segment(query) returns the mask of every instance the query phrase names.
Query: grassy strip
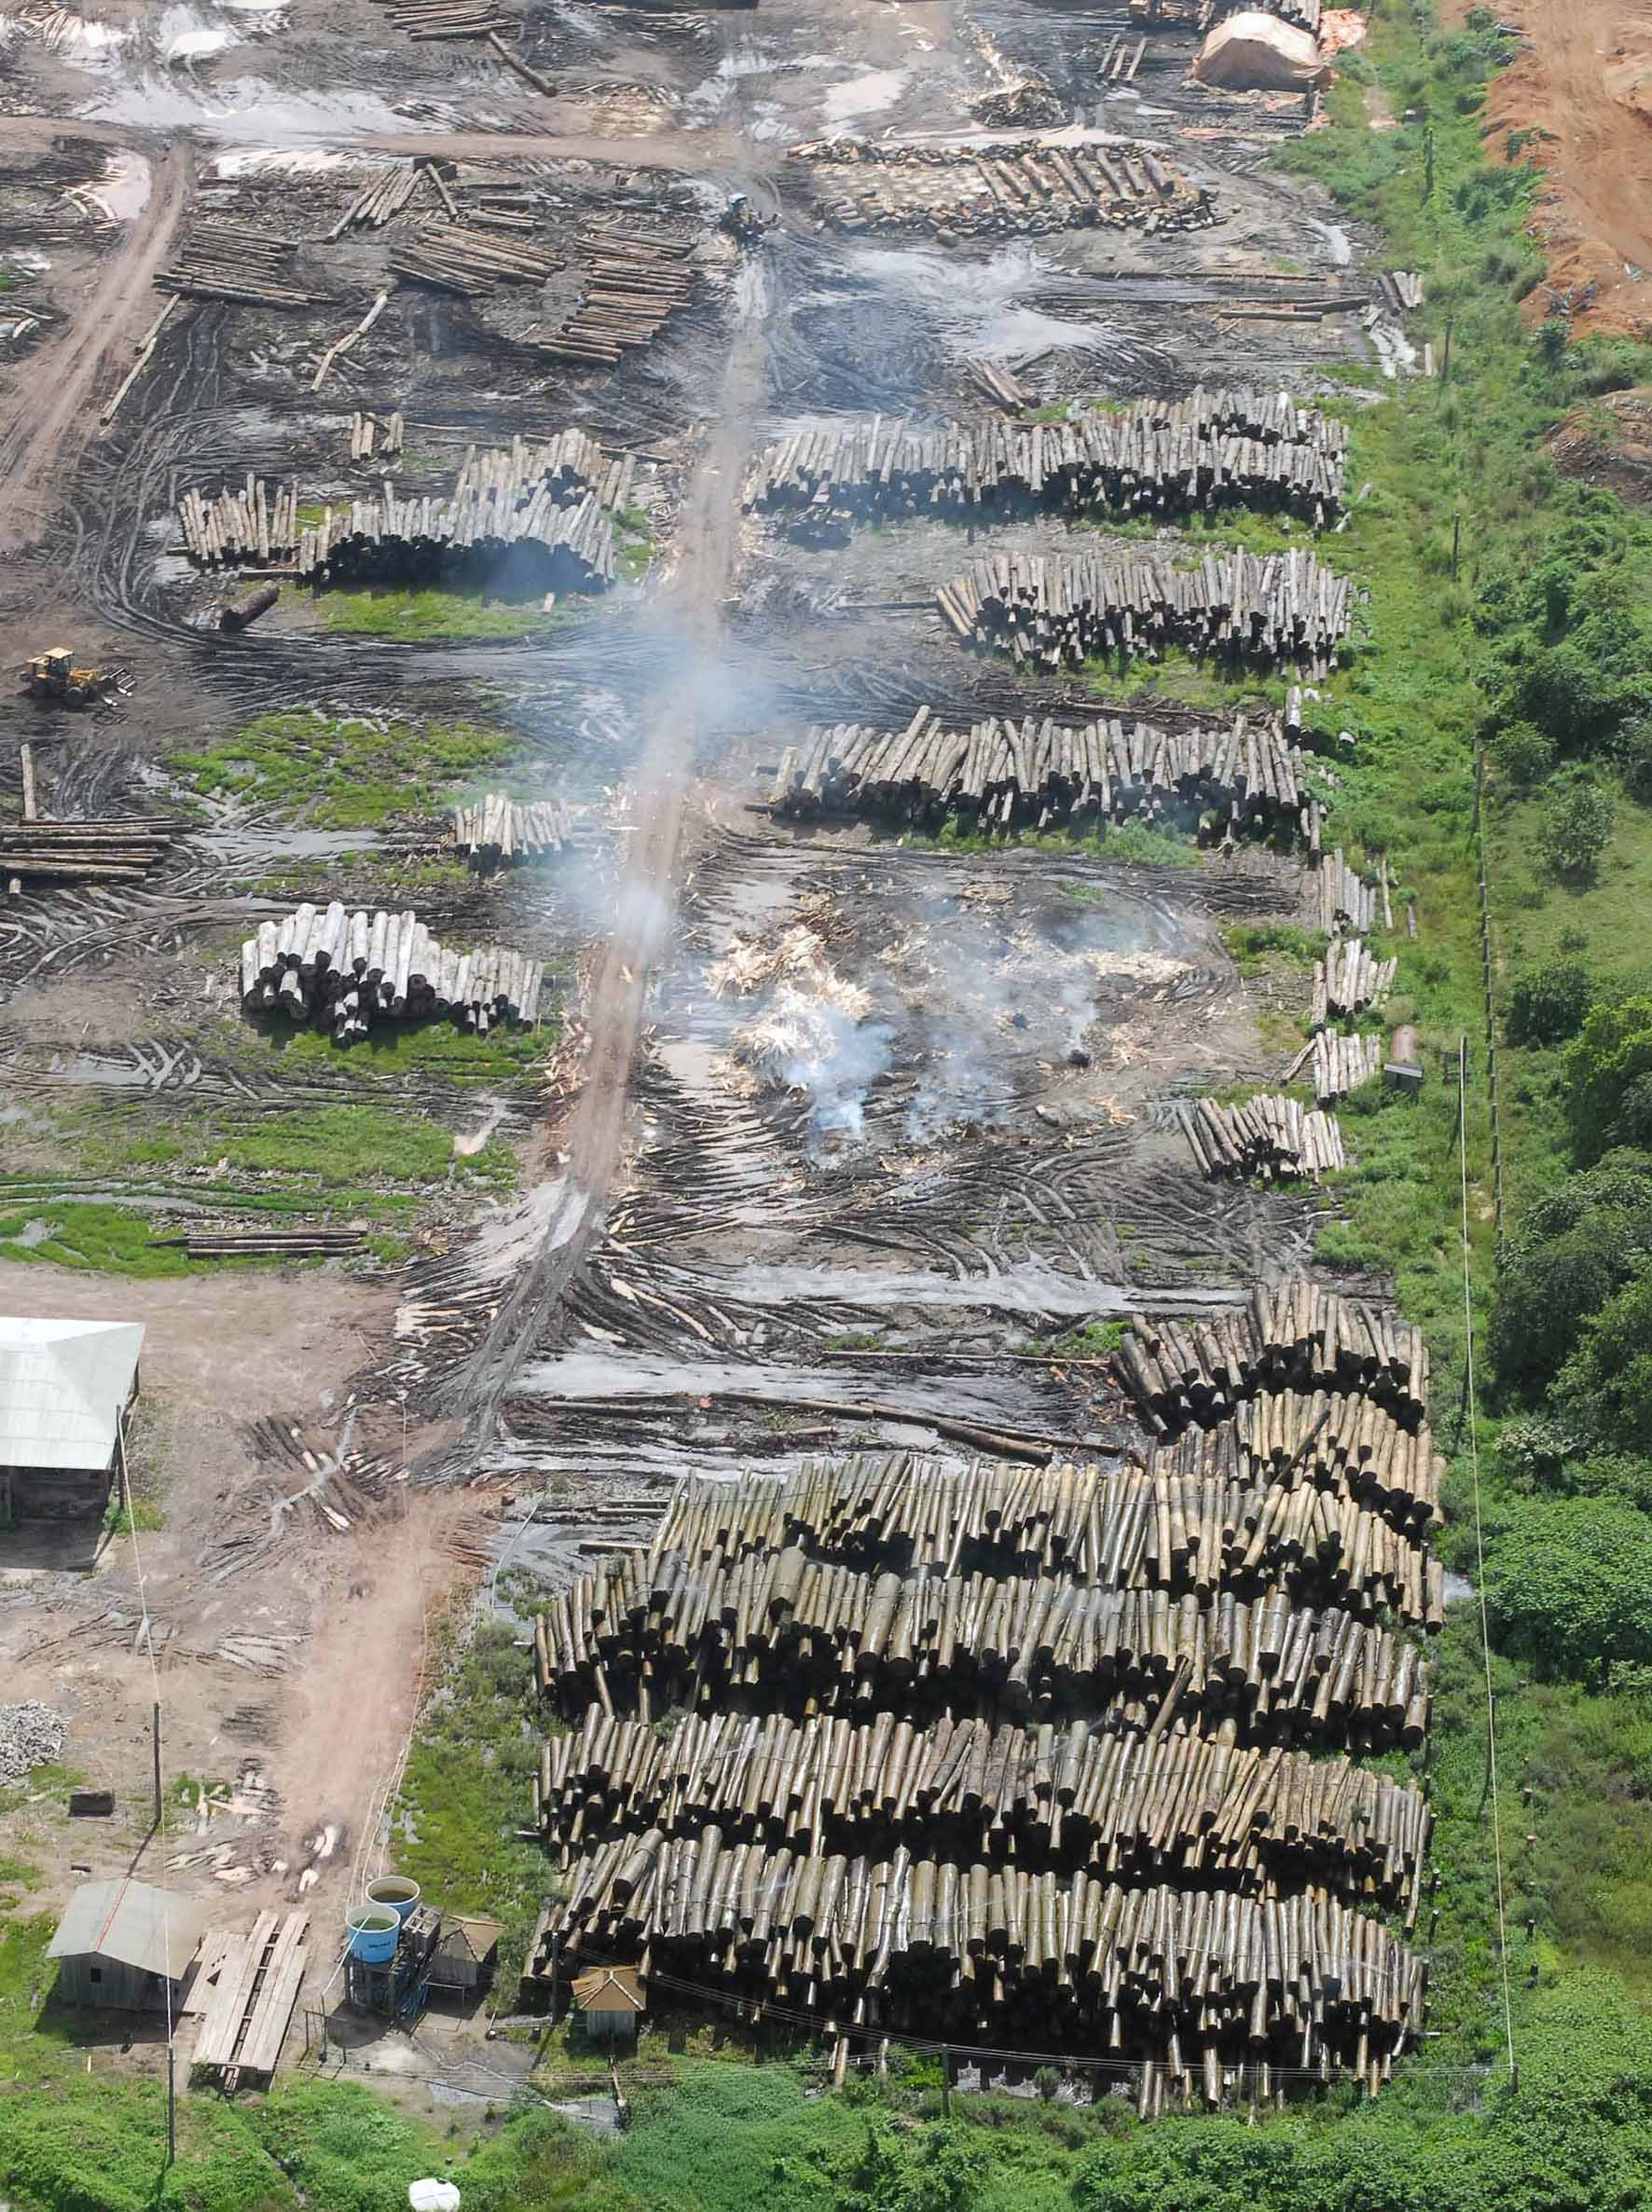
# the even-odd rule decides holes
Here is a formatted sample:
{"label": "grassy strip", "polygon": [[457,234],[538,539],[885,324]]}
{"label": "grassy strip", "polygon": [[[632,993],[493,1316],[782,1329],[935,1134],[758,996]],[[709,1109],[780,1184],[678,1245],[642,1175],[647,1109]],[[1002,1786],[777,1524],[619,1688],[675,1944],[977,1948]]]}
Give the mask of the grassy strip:
{"label": "grassy strip", "polygon": [[324,625],[336,633],[371,635],[406,641],[455,639],[511,640],[541,636],[576,621],[595,602],[581,597],[562,597],[548,611],[537,601],[522,604],[486,598],[480,591],[385,586],[331,589],[316,597]]}
{"label": "grassy strip", "polygon": [[202,794],[240,796],[287,808],[305,807],[307,819],[317,827],[344,829],[376,825],[392,814],[431,810],[448,799],[479,788],[479,779],[500,768],[519,748],[502,733],[462,721],[329,718],[313,709],[262,715],[209,749],[176,749],[166,758],[169,771]]}

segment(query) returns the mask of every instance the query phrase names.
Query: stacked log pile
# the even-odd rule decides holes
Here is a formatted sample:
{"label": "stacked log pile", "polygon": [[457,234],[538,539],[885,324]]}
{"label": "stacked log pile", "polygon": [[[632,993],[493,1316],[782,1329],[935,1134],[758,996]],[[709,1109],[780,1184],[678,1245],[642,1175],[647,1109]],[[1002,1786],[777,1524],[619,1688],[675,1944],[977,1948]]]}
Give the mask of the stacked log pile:
{"label": "stacked log pile", "polygon": [[421,228],[413,239],[392,245],[387,265],[399,276],[469,297],[515,284],[540,284],[566,266],[565,257],[527,241],[500,237],[495,231],[455,223],[435,223]]}
{"label": "stacked log pile", "polygon": [[1375,1920],[1316,1889],[1277,1902],[1164,1886],[1132,1889],[1089,1877],[913,1859],[902,1847],[878,1863],[732,1844],[713,1826],[695,1838],[620,1837],[581,1861],[571,1874],[566,1902],[549,1912],[540,1943],[582,1944],[601,1958],[640,1958],[642,1966],[757,2000],[765,1997],[830,2023],[861,2023],[967,2041],[971,2036],[1143,2055],[1140,2107],[1158,2110],[1166,2086],[1201,2086],[1208,2102],[1267,2087],[1273,2066],[1357,2073],[1374,2092],[1421,2027],[1425,1965]]}
{"label": "stacked log pile", "polygon": [[1315,1283],[1299,1281],[1255,1288],[1245,1306],[1197,1321],[1139,1320],[1131,1323],[1115,1354],[1120,1380],[1154,1434],[1173,1436],[1194,1421],[1208,1428],[1262,1393],[1353,1395],[1369,1398],[1402,1427],[1418,1428],[1427,1401],[1428,1359],[1422,1333],[1378,1308],[1341,1297]]}
{"label": "stacked log pile", "polygon": [[153,280],[158,290],[193,297],[210,297],[266,307],[302,308],[320,303],[292,282],[297,243],[269,238],[267,233],[219,222],[201,222],[189,231],[172,266],[161,269]]}
{"label": "stacked log pile", "polygon": [[520,803],[501,792],[489,792],[474,804],[457,807],[454,812],[454,841],[468,863],[483,873],[559,853],[571,836],[571,816],[565,804],[558,800]]}
{"label": "stacked log pile", "polygon": [[1397,316],[1421,307],[1425,295],[1423,281],[1415,272],[1399,270],[1388,271],[1378,270],[1376,282],[1384,305]]}
{"label": "stacked log pile", "polygon": [[1380,1036],[1344,1035],[1325,1028],[1315,1031],[1312,1039],[1312,1079],[1316,1101],[1323,1106],[1332,1106],[1377,1077],[1383,1064],[1383,1044]]}
{"label": "stacked log pile", "polygon": [[1261,1094],[1233,1106],[1220,1106],[1207,1099],[1178,1106],[1178,1115],[1190,1147],[1200,1169],[1208,1179],[1232,1178],[1271,1182],[1306,1179],[1314,1181],[1346,1165],[1340,1126],[1333,1114],[1308,1110],[1285,1094]]}
{"label": "stacked log pile", "polygon": [[348,1256],[360,1250],[366,1241],[365,1230],[318,1228],[245,1231],[193,1231],[186,1234],[150,1239],[152,1246],[183,1248],[190,1258],[224,1257],[328,1257]]}
{"label": "stacked log pile", "polygon": [[1397,969],[1397,958],[1379,959],[1356,938],[1334,941],[1315,967],[1310,1026],[1316,1030],[1326,1027],[1333,1017],[1350,1016],[1383,1006],[1391,989]]}
{"label": "stacked log pile", "polygon": [[541,484],[527,498],[502,485],[465,483],[463,477],[450,498],[400,497],[387,479],[378,498],[351,500],[348,507],[326,505],[321,522],[302,529],[295,561],[299,577],[324,584],[370,580],[488,581],[509,560],[521,579],[540,587],[591,592],[606,589],[615,575],[612,518],[595,495],[586,491],[573,505],[561,503],[552,484]]}
{"label": "stacked log pile", "polygon": [[535,340],[538,350],[571,364],[587,367],[616,366],[626,350],[650,343],[669,315],[688,304],[693,295],[692,240],[615,231],[591,233],[571,242],[586,268],[578,306],[552,336]]}
{"label": "stacked log pile", "polygon": [[1077,145],[1023,137],[970,149],[883,144],[847,137],[793,145],[789,158],[809,166],[813,188],[828,220],[842,229],[977,235],[1047,232],[1076,226],[1140,227],[1150,232],[1169,232],[1215,222],[1209,193],[1195,186],[1145,145],[1120,143]]}
{"label": "stacked log pile", "polygon": [[1012,413],[1017,413],[1031,404],[1032,395],[1026,387],[1003,363],[977,357],[971,359],[964,364],[970,376],[984,396]]}
{"label": "stacked log pile", "polygon": [[1341,1759],[1227,1746],[1187,1736],[1149,1741],[1079,1721],[1058,1729],[994,1728],[980,1719],[944,1720],[927,1729],[884,1713],[874,1723],[718,1713],[683,1719],[669,1733],[590,1710],[580,1728],[542,1746],[534,1795],[535,1821],[544,1844],[566,1864],[588,1837],[654,1831],[672,1840],[718,1828],[724,1841],[789,1847],[805,1855],[885,1858],[902,1845],[915,1857],[1073,1872],[1144,1885],[1181,1876],[1258,1896],[1306,1881],[1414,1915],[1432,1823],[1426,1798],[1415,1788]]}
{"label": "stacked log pile", "polygon": [[483,1034],[499,1022],[523,1029],[536,1022],[542,978],[541,963],[506,948],[488,947],[462,954],[440,944],[413,913],[349,911],[337,900],[324,908],[306,903],[281,922],[266,921],[241,947],[241,1001],[249,1011],[278,1011],[294,1021],[328,1024],[339,1041],[351,1041],[383,1021],[451,1018],[466,1030]]}
{"label": "stacked log pile", "polygon": [[332,242],[351,227],[381,228],[403,212],[420,183],[429,182],[433,190],[446,194],[433,164],[409,161],[395,163],[369,181],[325,236],[325,242]]}
{"label": "stacked log pile", "polygon": [[1294,548],[1282,555],[1257,556],[1237,548],[1180,569],[1165,558],[1117,551],[1047,556],[1011,552],[983,558],[936,593],[941,612],[961,639],[1052,670],[1116,653],[1156,653],[1168,644],[1227,660],[1295,666],[1307,675],[1324,675],[1351,622],[1350,584],[1321,566],[1311,554]]}
{"label": "stacked log pile", "polygon": [[1333,937],[1344,931],[1360,936],[1369,935],[1376,922],[1377,887],[1365,881],[1346,860],[1341,847],[1337,847],[1303,878],[1302,909],[1305,923]]}
{"label": "stacked log pile", "polygon": [[798,431],[760,459],[749,475],[743,499],[748,511],[800,514],[810,526],[839,527],[868,516],[1020,515],[1045,508],[1081,515],[1183,512],[1231,503],[1288,509],[1321,525],[1342,507],[1346,427],[1296,404],[1285,393],[1241,388],[1208,391],[1200,386],[1184,401],[1142,400],[1117,413],[1088,412],[1075,419],[1028,425],[991,421],[923,430],[882,419]]}
{"label": "stacked log pile", "polygon": [[816,726],[802,747],[786,749],[770,800],[778,814],[805,818],[856,813],[900,816],[932,827],[950,813],[1000,827],[1094,819],[1223,823],[1233,831],[1267,834],[1283,825],[1298,829],[1312,848],[1318,836],[1318,806],[1299,782],[1301,753],[1274,720],[1170,730],[1117,716],[1076,725],[1041,719],[990,719],[959,730],[925,707],[900,731],[845,724]]}
{"label": "stacked log pile", "polygon": [[243,486],[232,491],[227,485],[210,500],[191,489],[178,501],[177,511],[188,556],[198,567],[289,565],[296,556],[299,536],[296,485],[270,486],[250,472]]}
{"label": "stacked log pile", "polygon": [[116,817],[62,821],[37,819],[0,822],[0,878],[45,881],[138,881],[160,864],[173,840],[185,830],[185,822],[175,818]]}

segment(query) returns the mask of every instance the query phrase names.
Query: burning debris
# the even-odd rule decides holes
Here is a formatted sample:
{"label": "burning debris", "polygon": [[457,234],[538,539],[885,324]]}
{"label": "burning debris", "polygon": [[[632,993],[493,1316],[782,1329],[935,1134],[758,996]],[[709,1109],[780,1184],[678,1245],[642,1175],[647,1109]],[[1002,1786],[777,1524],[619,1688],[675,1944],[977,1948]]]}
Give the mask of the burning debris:
{"label": "burning debris", "polygon": [[767,946],[754,941],[738,941],[707,978],[716,996],[764,997],[762,1009],[734,1029],[729,1049],[766,1086],[786,1089],[807,1098],[813,1134],[858,1138],[862,1132],[866,1092],[888,1065],[892,1029],[872,1020],[874,997],[863,986],[847,981],[831,967],[820,939],[801,924]]}

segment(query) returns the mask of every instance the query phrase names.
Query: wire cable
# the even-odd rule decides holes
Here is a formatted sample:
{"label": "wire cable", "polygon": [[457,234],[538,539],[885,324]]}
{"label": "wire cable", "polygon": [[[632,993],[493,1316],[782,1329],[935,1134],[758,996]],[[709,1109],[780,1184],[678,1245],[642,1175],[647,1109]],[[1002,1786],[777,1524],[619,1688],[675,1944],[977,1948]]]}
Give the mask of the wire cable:
{"label": "wire cable", "polygon": [[[161,1701],[158,1667],[146,1593],[146,1581],[138,1537],[137,1517],[131,1492],[125,1437],[123,1408],[116,1408],[117,1443],[123,1502],[131,1546],[141,1609],[141,1632],[151,1669],[152,1688],[152,1721],[157,1733],[156,1765],[158,1782],[155,1834],[164,1849],[164,1793],[159,1789],[158,1719]],[[172,2010],[172,1969],[173,1964],[170,1914],[170,1893],[160,1886],[163,1952],[163,1982],[169,2083],[169,2157],[170,2147],[175,2024]]]}

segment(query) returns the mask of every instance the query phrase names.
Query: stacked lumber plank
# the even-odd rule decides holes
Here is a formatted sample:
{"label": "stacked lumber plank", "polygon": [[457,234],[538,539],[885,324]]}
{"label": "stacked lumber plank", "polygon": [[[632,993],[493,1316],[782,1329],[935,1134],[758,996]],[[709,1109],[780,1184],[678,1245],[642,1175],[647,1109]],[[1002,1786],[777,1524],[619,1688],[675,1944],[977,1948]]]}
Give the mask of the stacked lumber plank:
{"label": "stacked lumber plank", "polygon": [[1332,1017],[1354,1015],[1370,1009],[1382,1007],[1391,990],[1397,969],[1397,958],[1378,959],[1357,938],[1335,941],[1315,967],[1310,1026],[1316,1030],[1326,1027]]}
{"label": "stacked lumber plank", "polygon": [[1051,1577],[867,1573],[848,1567],[809,1562],[798,1549],[772,1559],[751,1554],[731,1568],[691,1570],[680,1556],[636,1548],[613,1555],[535,1617],[536,1672],[544,1694],[571,1714],[595,1702],[647,1719],[679,1702],[708,1711],[741,1696],[778,1710],[854,1712],[893,1701],[915,1715],[964,1709],[1017,1720],[1109,1707],[1117,1726],[1159,1734],[1169,1724],[1246,1742],[1316,1741],[1377,1749],[1423,1741],[1428,1701],[1419,1646],[1342,1608],[1301,1609],[1279,1587],[1261,1600],[1175,1598],[1163,1589],[1107,1589]]}
{"label": "stacked lumber plank", "polygon": [[1231,503],[1288,509],[1320,525],[1339,511],[1342,499],[1346,427],[1276,392],[1245,387],[1207,391],[1202,385],[1183,400],[1140,400],[1118,412],[1087,411],[1077,419],[1049,423],[948,423],[928,430],[879,418],[798,430],[754,462],[743,493],[747,511],[798,513],[812,528],[837,528],[871,515],[1024,514],[1044,507],[1080,515],[1183,512]]}
{"label": "stacked lumber plank", "polygon": [[1359,936],[1368,935],[1376,924],[1377,888],[1364,880],[1346,860],[1339,845],[1302,879],[1301,908],[1306,924],[1334,937],[1344,931]]}
{"label": "stacked lumber plank", "polygon": [[764,1995],[828,2022],[856,2022],[965,2040],[973,2036],[1149,2055],[1139,2100],[1155,2110],[1154,2069],[1218,2103],[1255,2068],[1264,2082],[1271,2064],[1357,2072],[1374,2091],[1421,2027],[1425,1964],[1377,1922],[1317,1889],[1280,1902],[1155,1886],[1131,1889],[1102,1879],[915,1859],[902,1847],[881,1862],[731,1844],[713,1826],[695,1837],[623,1836],[579,1861],[564,1902],[549,1909],[534,1949],[580,1945],[603,1958],[641,1958],[642,1971],[675,1974],[736,1997]]}
{"label": "stacked lumber plank", "polygon": [[1261,1094],[1233,1106],[1219,1106],[1207,1098],[1180,1106],[1177,1110],[1186,1138],[1202,1173],[1209,1179],[1232,1178],[1265,1182],[1306,1179],[1317,1182],[1325,1174],[1341,1171],[1346,1165],[1340,1126],[1334,1115],[1305,1108],[1285,1094]]}
{"label": "stacked lumber plank", "polygon": [[1383,1061],[1383,1039],[1378,1036],[1344,1035],[1327,1029],[1315,1030],[1312,1039],[1312,1079],[1315,1098],[1322,1106],[1334,1105],[1378,1076]]}
{"label": "stacked lumber plank", "polygon": [[716,1713],[681,1719],[668,1733],[590,1709],[579,1729],[542,1744],[534,1796],[535,1826],[565,1865],[587,1836],[657,1830],[668,1838],[697,1835],[715,1824],[726,1842],[755,1842],[828,1856],[887,1858],[901,1844],[915,1856],[1072,1871],[1143,1884],[1180,1875],[1254,1896],[1306,1880],[1414,1914],[1432,1821],[1426,1799],[1419,1790],[1342,1759],[1228,1746],[1188,1736],[1150,1741],[1079,1720],[1054,1731],[995,1728],[983,1720],[944,1718],[927,1729],[884,1713],[874,1721]]}
{"label": "stacked lumber plank", "polygon": [[1135,1319],[1127,1329],[1115,1355],[1120,1378],[1153,1433],[1174,1436],[1195,1421],[1209,1428],[1245,1402],[1267,1392],[1325,1393],[1369,1397],[1401,1425],[1414,1429],[1422,1422],[1427,1395],[1428,1356],[1421,1331],[1377,1307],[1340,1297],[1313,1282],[1298,1281],[1255,1287],[1245,1305],[1195,1321]]}
{"label": "stacked lumber plank", "polygon": [[245,1938],[231,1938],[219,1953],[215,1983],[205,2009],[191,2063],[195,2069],[217,2075],[227,2090],[247,2081],[267,2082],[275,2071],[309,1960],[303,1943],[309,1914],[264,1912]]}
{"label": "stacked lumber plank", "polygon": [[1155,653],[1168,644],[1227,660],[1295,666],[1309,675],[1324,675],[1351,623],[1350,585],[1301,549],[1260,556],[1237,548],[1179,569],[1170,558],[1115,551],[1044,556],[1013,552],[984,557],[935,593],[941,611],[960,639],[1051,670],[1116,653]]}
{"label": "stacked lumber plank", "polygon": [[341,1042],[364,1036],[377,1022],[451,1017],[464,1029],[485,1034],[497,1022],[526,1029],[536,1022],[543,971],[539,962],[506,948],[488,947],[462,954],[440,944],[412,912],[349,911],[337,900],[324,908],[306,903],[282,922],[267,921],[241,947],[241,1001],[249,1011],[279,1011],[296,1022],[327,1023]]}
{"label": "stacked lumber plank", "polygon": [[0,823],[0,877],[57,881],[137,881],[157,868],[186,824],[175,818],[117,817],[62,821],[37,819]]}
{"label": "stacked lumber plank", "polygon": [[[1380,1413],[1374,1418],[1386,1448],[1380,1463],[1354,1456],[1349,1403],[1319,1399],[1320,1431],[1297,1438],[1306,1473],[1267,1451],[1274,1433],[1263,1426],[1254,1449],[1234,1426],[1218,1430],[1208,1449],[1165,1448],[1145,1469],[1037,1468],[979,1459],[959,1476],[903,1454],[808,1463],[793,1477],[748,1477],[735,1484],[685,1481],[677,1488],[653,1550],[681,1556],[691,1571],[725,1570],[757,1555],[848,1566],[863,1573],[1036,1575],[1115,1587],[1160,1587],[1210,1598],[1220,1587],[1254,1592],[1287,1575],[1313,1585],[1309,1603],[1330,1592],[1356,1610],[1382,1604],[1421,1622],[1433,1606],[1433,1583],[1416,1546],[1431,1524],[1432,1504],[1400,1490],[1416,1443]],[[1387,1532],[1364,1530],[1359,1516],[1375,1513]],[[1425,1436],[1422,1455],[1432,1477],[1432,1449]]]}
{"label": "stacked lumber plank", "polygon": [[297,242],[272,239],[265,232],[215,221],[199,223],[188,232],[172,265],[160,270],[153,280],[157,289],[192,297],[212,297],[258,306],[299,308],[319,304],[319,300],[292,282]]}
{"label": "stacked lumber plank", "polygon": [[618,364],[626,350],[650,344],[669,315],[689,303],[693,295],[695,240],[615,230],[590,232],[571,240],[571,250],[585,264],[584,282],[576,307],[553,335],[535,340],[538,350],[574,365],[609,368]]}
{"label": "stacked lumber plank", "polygon": [[501,792],[489,792],[475,804],[454,809],[454,840],[469,863],[483,873],[501,867],[536,860],[562,850],[571,836],[571,820],[567,804],[558,800],[520,803]]}
{"label": "stacked lumber plank", "polygon": [[809,169],[812,188],[827,219],[841,229],[976,235],[1048,232],[1076,226],[1140,227],[1151,233],[1185,229],[1216,221],[1210,196],[1141,144],[1063,144],[1051,138],[1022,137],[969,148],[888,144],[842,137],[793,145],[788,155]]}
{"label": "stacked lumber plank", "polygon": [[566,266],[565,256],[523,240],[497,235],[493,230],[446,221],[424,226],[412,239],[391,245],[387,265],[402,277],[469,297],[513,284],[540,284]]}
{"label": "stacked lumber plank", "polygon": [[226,485],[210,501],[192,488],[178,501],[177,510],[188,557],[199,567],[291,565],[299,542],[296,485],[270,486],[250,471],[243,486],[232,490]]}
{"label": "stacked lumber plank", "polygon": [[1300,781],[1301,752],[1274,719],[1169,729],[1115,716],[1075,725],[1045,718],[989,719],[961,730],[923,707],[898,731],[850,724],[819,725],[782,756],[770,801],[778,813],[804,818],[855,813],[897,815],[932,826],[950,814],[1002,827],[1092,819],[1201,822],[1264,835],[1282,826],[1298,828],[1311,845],[1316,834],[1317,807]]}

